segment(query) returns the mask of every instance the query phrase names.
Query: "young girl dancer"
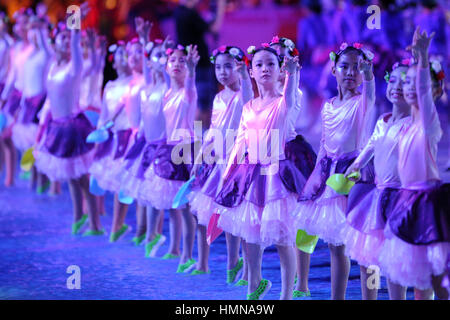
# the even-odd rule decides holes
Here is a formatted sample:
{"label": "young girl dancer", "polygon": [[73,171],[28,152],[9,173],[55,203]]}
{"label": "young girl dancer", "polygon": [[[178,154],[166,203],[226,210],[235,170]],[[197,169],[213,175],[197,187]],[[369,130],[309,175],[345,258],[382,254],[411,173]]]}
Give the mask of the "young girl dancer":
{"label": "young girl dancer", "polygon": [[[16,148],[20,151],[23,152],[32,147],[35,143],[39,120],[37,116],[44,104],[46,97],[46,81],[49,67],[52,55],[50,49],[47,44],[47,38],[43,35],[46,24],[34,17],[29,18],[28,37],[32,50],[24,65],[25,73],[24,71],[23,93],[20,104],[12,130],[12,139]],[[32,168],[31,187],[37,182],[37,193],[43,193],[49,187],[50,183],[43,174],[38,174],[35,167]]]}
{"label": "young girl dancer", "polygon": [[[298,227],[311,234],[317,235],[329,244],[331,259],[331,299],[344,299],[350,266],[350,261],[345,255],[345,250],[340,232],[346,223],[345,216],[348,197],[338,194],[325,184],[328,177],[336,173],[344,173],[348,167],[354,160],[367,141],[366,137],[369,115],[374,107],[375,97],[375,86],[371,62],[372,54],[367,51],[363,52],[361,44],[356,43],[351,46],[343,43],[337,53],[332,52],[329,57],[335,62],[331,72],[336,78],[338,86],[339,95],[326,102],[322,110],[322,138],[315,168],[304,187],[297,210],[298,214]],[[362,94],[357,88],[363,83]]]}
{"label": "young girl dancer", "polygon": [[405,100],[402,88],[404,77],[408,68],[409,60],[404,60],[400,63],[394,64],[392,72],[386,75],[387,86],[386,97],[393,105],[392,112],[380,116],[373,133],[368,143],[351,166],[346,171],[346,175],[359,170],[367,165],[372,158],[374,159],[375,179],[375,184],[356,184],[350,192],[347,209],[347,224],[342,231],[342,235],[346,254],[359,263],[362,295],[363,300],[377,299],[377,289],[368,287],[368,277],[379,270],[372,270],[368,272],[369,267],[379,266],[379,256],[384,240],[385,219],[390,213],[395,196],[401,185],[397,170],[398,154],[398,135],[410,120],[410,108]]}
{"label": "young girl dancer", "polygon": [[[167,48],[168,60],[166,66],[166,70],[170,78],[170,87],[163,99],[163,110],[165,121],[167,142],[158,148],[156,157],[145,174],[145,178],[151,180],[151,186],[145,190],[153,207],[157,209],[170,210],[171,219],[179,219],[180,211],[171,209],[174,197],[183,183],[188,180],[194,159],[194,147],[195,143],[194,130],[194,121],[196,109],[197,94],[195,84],[195,68],[198,62],[199,58],[196,46],[185,47],[178,45],[175,49]],[[192,253],[195,236],[195,221],[187,206],[182,209],[183,248],[177,272],[181,274],[195,263]],[[178,258],[174,254],[168,253],[162,258]],[[179,234],[179,230],[171,230],[171,235],[175,236]],[[176,222],[171,226],[178,226]]]}
{"label": "young girl dancer", "polygon": [[[66,29],[62,28],[57,31],[54,49],[56,58],[50,68],[47,81],[48,96],[50,107],[50,118],[46,131],[45,136],[34,151],[37,169],[44,173],[52,180],[69,180],[69,188],[72,199],[74,215],[74,223],[72,227],[72,233],[77,235],[87,218],[82,212],[82,198],[85,197],[88,205],[89,225],[90,230],[86,231],[83,235],[103,235],[98,214],[96,215],[95,200],[89,192],[89,180],[87,174],[93,159],[93,145],[89,145],[85,141],[90,132],[94,129],[89,121],[79,109],[79,95],[82,65],[82,57],[80,45],[80,31],[75,29],[70,32]],[[85,14],[86,9],[84,6],[81,14]]]}
{"label": "young girl dancer", "polygon": [[[116,242],[128,232],[131,228],[124,222],[129,205],[119,202],[119,194],[121,186],[121,180],[118,174],[121,168],[123,159],[127,151],[131,146],[131,142],[135,135],[139,127],[140,119],[140,92],[143,85],[142,66],[142,58],[143,50],[142,46],[135,38],[126,45],[126,55],[129,71],[123,71],[122,79],[119,79],[118,85],[122,88],[118,91],[124,90],[121,95],[111,107],[116,111],[109,116],[115,117],[114,126],[111,128],[113,133],[110,141],[111,149],[107,156],[105,155],[91,167],[90,172],[95,178],[101,188],[115,193],[114,202],[113,221],[110,236],[110,242]],[[131,71],[131,74],[125,73]]]}
{"label": "young girl dancer", "polygon": [[[416,288],[416,299],[432,299],[434,290],[440,299],[448,300],[448,292],[442,283],[446,270],[446,265],[450,247],[450,228],[449,213],[450,185],[441,183],[436,162],[437,152],[437,145],[442,136],[442,132],[436,108],[433,100],[442,95],[442,80],[444,76],[439,63],[429,63],[428,52],[434,33],[429,36],[418,27],[415,32],[411,48],[414,56],[419,59],[417,65],[412,65],[407,71],[403,87],[405,99],[411,108],[411,119],[406,127],[399,135],[399,152],[398,171],[402,187],[397,196],[395,207],[387,220],[385,233],[386,238],[379,257],[381,268],[391,283],[403,286],[412,286]],[[404,289],[398,286],[396,292],[390,292],[391,298],[404,298]]]}
{"label": "young girl dancer", "polygon": [[[214,63],[216,78],[224,87],[214,98],[210,129],[206,133],[202,147],[192,172],[196,177],[194,185],[195,191],[188,195],[192,212],[196,216],[198,224],[197,235],[198,261],[191,275],[209,273],[208,261],[209,257],[209,247],[206,237],[207,226],[211,217],[217,210],[214,200],[221,188],[221,178],[227,163],[226,159],[230,152],[233,145],[234,137],[230,137],[230,133],[234,133],[238,128],[243,105],[253,98],[252,86],[246,65],[247,58],[242,50],[233,46],[222,46],[212,52],[211,61]],[[233,283],[240,273],[246,262],[239,258],[240,239],[227,232],[226,237],[228,251],[227,268],[227,283]],[[247,279],[245,274],[243,279]]]}
{"label": "young girl dancer", "polygon": [[[304,139],[301,135],[297,135],[296,126],[302,108],[301,103],[303,93],[297,87],[295,107],[290,109],[288,118],[289,134],[287,141],[298,139],[303,142],[297,145],[302,147],[294,151],[298,158],[299,159],[303,159],[302,164],[298,168],[307,179],[313,170],[316,160],[316,155],[312,148]],[[308,288],[308,280],[310,264],[310,253],[296,249],[297,267],[297,279],[293,293],[294,298],[309,296],[311,295]],[[272,39],[269,46],[273,48],[282,56],[287,56],[292,58],[299,55],[299,53],[293,41],[287,38],[275,36]],[[279,89],[282,93],[287,82],[288,74],[280,73]],[[300,84],[300,69],[295,75],[296,77],[294,83]],[[300,194],[303,186],[301,184],[296,192]]]}
{"label": "young girl dancer", "polygon": [[32,51],[32,47],[28,40],[28,24],[29,18],[32,14],[31,9],[22,9],[14,14],[15,23],[13,29],[14,34],[17,38],[10,51],[10,59],[11,63],[6,83],[1,95],[0,101],[0,105],[7,119],[7,126],[3,131],[1,135],[1,141],[5,159],[6,174],[5,177],[5,186],[12,186],[14,183],[14,175],[16,162],[17,152],[11,139],[13,122],[19,107],[22,96],[25,72],[24,65]]}
{"label": "young girl dancer", "polygon": [[285,69],[289,75],[283,95],[278,89],[278,82],[281,72],[282,60],[276,51],[267,44],[261,48],[249,47],[248,52],[253,55],[250,73],[257,83],[260,96],[244,105],[237,138],[223,177],[223,186],[215,200],[220,205],[218,226],[225,231],[242,238],[246,241],[249,278],[247,299],[262,299],[271,287],[271,281],[261,278],[261,268],[263,247],[275,244],[278,250],[281,266],[282,288],[281,299],[292,299],[292,288],[295,272],[295,255],[292,247],[295,242],[296,230],[294,225],[295,219],[293,212],[296,205],[296,182],[303,183],[307,180],[295,166],[291,147],[295,147],[295,141],[292,146],[287,140],[289,128],[285,126],[290,109],[295,107],[295,97],[298,85],[294,82],[298,68],[298,57],[292,59],[285,57]]}

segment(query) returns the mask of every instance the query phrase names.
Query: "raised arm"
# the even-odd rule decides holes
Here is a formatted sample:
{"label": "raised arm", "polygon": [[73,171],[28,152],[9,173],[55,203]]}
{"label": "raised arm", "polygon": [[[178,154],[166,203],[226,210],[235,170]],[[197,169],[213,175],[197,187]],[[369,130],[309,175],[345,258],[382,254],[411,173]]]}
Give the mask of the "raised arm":
{"label": "raised arm", "polygon": [[251,79],[250,79],[247,67],[244,61],[235,62],[237,63],[237,70],[240,76],[241,86],[240,91],[241,97],[243,104],[244,104],[251,100],[254,96]]}
{"label": "raised arm", "polygon": [[185,89],[187,97],[189,102],[194,102],[197,98],[197,93],[195,83],[195,75],[196,77],[195,69],[197,65],[200,58],[197,50],[197,46],[189,45],[187,48],[188,54],[186,60],[188,72],[186,77],[185,84]]}
{"label": "raised arm", "polygon": [[147,47],[150,43],[150,35],[151,29],[153,25],[152,23],[140,17],[136,17],[135,20],[136,31],[139,37],[139,41],[142,45],[144,49],[142,57],[143,61],[142,62],[144,79],[146,84],[151,84],[151,69],[147,61],[146,57],[145,52],[147,52]]}
{"label": "raised arm", "polygon": [[285,69],[288,75],[284,94],[286,102],[288,109],[295,108],[296,106],[297,97],[296,96],[298,92],[297,74],[299,68],[298,57],[297,55],[295,58],[285,57],[284,63]]}

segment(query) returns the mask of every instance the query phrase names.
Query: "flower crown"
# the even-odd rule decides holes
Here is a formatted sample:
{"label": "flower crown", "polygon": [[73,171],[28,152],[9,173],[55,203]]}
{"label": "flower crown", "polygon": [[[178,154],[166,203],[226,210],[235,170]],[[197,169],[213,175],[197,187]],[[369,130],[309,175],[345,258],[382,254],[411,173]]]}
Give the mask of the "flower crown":
{"label": "flower crown", "polygon": [[[413,64],[413,60],[409,58],[405,58],[407,59],[404,59],[399,62],[397,62],[393,64],[391,73],[389,73],[386,69],[384,78],[386,82],[389,82],[392,71],[393,71],[399,67],[408,67],[412,65]],[[403,72],[402,74],[402,80],[404,80],[403,78],[406,76]]]}
{"label": "flower crown", "polygon": [[214,64],[218,55],[221,54],[228,54],[232,56],[235,60],[240,61],[244,61],[244,62],[247,66],[249,65],[249,61],[247,57],[242,50],[241,51],[238,47],[230,46],[226,46],[224,45],[212,51],[212,56],[210,56],[210,62]]}
{"label": "flower crown", "polygon": [[354,43],[350,46],[345,42],[343,42],[340,47],[338,52],[331,51],[329,55],[331,61],[336,62],[337,58],[341,55],[343,51],[349,47],[352,47],[356,49],[361,51],[366,59],[370,61],[372,61],[374,57],[374,55],[371,51],[364,47],[364,45],[360,43],[356,42]]}
{"label": "flower crown", "polygon": [[124,41],[120,40],[115,44],[113,44],[108,47],[108,51],[109,53],[108,57],[108,61],[112,63],[113,62],[115,53],[120,46],[126,47],[126,43]]}
{"label": "flower crown", "polygon": [[439,60],[433,59],[434,60],[430,60],[430,67],[432,75],[439,81],[443,80],[445,78],[445,74],[442,68],[441,64]]}
{"label": "flower crown", "polygon": [[293,41],[287,38],[283,37],[279,38],[278,36],[274,36],[271,41],[269,45],[271,46],[275,44],[278,44],[285,48],[286,48],[289,50],[289,54],[294,57],[297,56],[299,56],[299,52],[295,45]]}
{"label": "flower crown", "polygon": [[177,48],[167,48],[166,51],[166,55],[169,56],[173,54],[176,50],[182,51],[185,55],[188,55],[188,48],[180,44],[179,44],[175,47]]}

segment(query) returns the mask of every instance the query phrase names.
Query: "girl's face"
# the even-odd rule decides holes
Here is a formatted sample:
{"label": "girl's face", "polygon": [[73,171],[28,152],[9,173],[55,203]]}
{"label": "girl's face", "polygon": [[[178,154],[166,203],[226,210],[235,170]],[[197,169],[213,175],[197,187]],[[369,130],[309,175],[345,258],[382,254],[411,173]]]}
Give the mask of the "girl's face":
{"label": "girl's face", "polygon": [[238,75],[236,69],[236,63],[233,57],[228,54],[219,54],[216,58],[214,68],[215,66],[215,72],[216,78],[221,85],[225,86],[230,86],[238,81]]}
{"label": "girl's face", "polygon": [[24,40],[27,39],[27,34],[28,30],[27,25],[28,27],[28,18],[26,15],[22,14],[21,14],[17,17],[16,22],[13,27],[13,31],[19,38]]}
{"label": "girl's face", "polygon": [[175,52],[171,54],[168,58],[167,64],[166,66],[166,70],[171,79],[178,79],[182,80],[185,79],[187,73],[186,56],[183,52],[179,50],[175,50]]}
{"label": "girl's face", "polygon": [[56,52],[60,54],[69,54],[70,52],[70,33],[68,30],[64,30],[59,32],[56,36],[55,43],[54,47]]}
{"label": "girl's face", "polygon": [[114,55],[114,61],[113,65],[114,69],[119,70],[126,70],[128,67],[128,60],[125,48],[123,46],[119,46],[115,52]]}
{"label": "girl's face", "polygon": [[162,72],[164,69],[164,67],[167,62],[167,57],[163,49],[162,45],[159,45],[154,48],[151,53],[149,62],[151,66],[151,68],[157,71]]}
{"label": "girl's face", "polygon": [[363,58],[356,52],[349,52],[340,56],[340,57],[337,63],[332,69],[332,73],[336,78],[338,85],[342,88],[348,90],[353,90],[357,88],[361,85],[362,81],[362,76],[358,68],[358,61]]}
{"label": "girl's face", "polygon": [[137,72],[142,72],[142,61],[143,49],[142,45],[138,42],[131,44],[128,50],[127,49],[128,61],[128,65],[131,70]]}
{"label": "girl's face", "polygon": [[280,76],[280,68],[278,60],[276,56],[272,53],[266,50],[261,50],[256,53],[253,58],[252,63],[252,67],[250,71],[250,75],[254,78],[257,83],[263,85],[271,83],[275,84],[278,80]]}
{"label": "girl's face", "polygon": [[389,101],[393,104],[406,104],[405,98],[403,92],[403,83],[406,76],[406,73],[408,69],[407,67],[401,66],[392,71],[390,75],[389,80],[387,86],[386,96]]}
{"label": "girl's face", "polygon": [[403,84],[403,92],[406,102],[411,106],[417,105],[418,104],[416,88],[416,75],[417,69],[415,65],[410,67],[409,67],[406,73],[405,80]]}

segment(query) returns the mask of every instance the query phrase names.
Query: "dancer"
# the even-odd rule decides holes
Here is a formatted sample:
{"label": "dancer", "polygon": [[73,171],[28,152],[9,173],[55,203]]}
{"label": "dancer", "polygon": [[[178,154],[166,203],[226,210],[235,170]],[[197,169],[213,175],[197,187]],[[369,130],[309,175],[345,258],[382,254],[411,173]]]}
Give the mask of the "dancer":
{"label": "dancer", "polygon": [[[367,123],[370,119],[375,100],[375,83],[372,68],[372,53],[364,49],[362,44],[356,43],[351,46],[344,42],[337,53],[331,52],[330,57],[334,63],[332,70],[337,82],[339,95],[326,102],[322,111],[322,138],[315,168],[304,187],[297,210],[298,214],[298,227],[311,234],[317,235],[329,244],[331,259],[331,299],[345,299],[345,294],[350,267],[350,260],[345,255],[345,249],[340,232],[346,223],[345,216],[347,201],[347,197],[339,194],[325,184],[328,177],[336,173],[343,173],[354,160],[367,141],[367,137],[370,133]],[[370,180],[370,170],[363,170],[363,180]],[[357,89],[363,84],[362,93]]]}
{"label": "dancer", "polygon": [[[210,130],[206,133],[201,150],[196,161],[192,172],[196,177],[194,185],[195,191],[188,195],[191,210],[196,217],[198,225],[197,232],[198,261],[191,275],[210,273],[208,264],[209,256],[209,247],[206,236],[207,228],[211,217],[218,209],[214,200],[221,188],[221,177],[225,169],[233,144],[235,135],[231,136],[238,128],[243,105],[253,98],[252,84],[247,69],[247,58],[242,50],[233,46],[222,46],[212,52],[211,61],[214,65],[216,77],[219,83],[225,87],[214,98]],[[243,280],[247,281],[246,261],[239,257],[239,251],[241,239],[227,232],[226,239],[228,252],[227,265],[227,283],[233,283],[244,269]],[[245,247],[243,243],[243,253],[245,257]]]}
{"label": "dancer", "polygon": [[[303,148],[295,150],[297,157],[305,159],[307,161],[303,161],[303,166],[299,166],[298,168],[307,179],[314,168],[316,160],[316,155],[309,143],[308,144],[300,134],[297,138],[296,125],[303,107],[301,105],[303,94],[301,90],[297,87],[295,108],[290,108],[288,118],[289,134],[287,140],[288,141],[299,139],[302,143],[298,145]],[[308,286],[308,282],[310,263],[310,254],[311,253],[296,249],[297,267],[297,272],[295,286],[293,293],[293,298],[307,297],[311,295]],[[299,55],[299,53],[293,41],[287,38],[275,36],[272,39],[270,43],[270,47],[274,48],[280,55],[292,58]],[[279,81],[279,91],[282,93],[287,82],[287,74],[281,73]],[[300,81],[300,71],[299,69],[293,82],[299,85]],[[301,194],[301,189],[297,191]]]}
{"label": "dancer", "polygon": [[289,76],[283,94],[279,92],[278,84],[283,61],[276,51],[266,44],[259,48],[250,47],[247,52],[252,55],[250,74],[256,81],[260,96],[244,105],[235,145],[223,176],[223,186],[215,200],[220,205],[218,226],[225,231],[242,238],[246,241],[249,278],[247,300],[261,300],[271,287],[271,282],[261,277],[261,269],[263,248],[272,244],[276,245],[280,257],[282,285],[281,299],[292,299],[292,288],[295,272],[295,256],[293,248],[296,234],[294,209],[298,183],[302,187],[306,179],[294,164],[294,151],[298,141],[287,141],[289,134],[289,126],[285,126],[290,109],[295,107],[298,84],[294,82],[299,66],[297,57],[293,58],[285,57],[285,69]]}
{"label": "dancer", "polygon": [[[12,134],[12,139],[16,148],[22,153],[33,146],[35,142],[39,123],[38,114],[41,110],[45,102],[47,93],[46,82],[48,71],[52,56],[44,30],[47,26],[47,23],[40,20],[37,17],[31,16],[28,23],[28,40],[32,49],[28,58],[24,63],[23,85],[23,94],[20,102],[20,106],[13,121]],[[50,181],[42,174],[37,172],[34,166],[31,172],[31,183],[32,189],[37,182],[37,193],[42,194],[50,187]]]}
{"label": "dancer", "polygon": [[6,171],[5,180],[5,186],[12,186],[14,183],[14,175],[16,163],[17,153],[12,140],[12,129],[22,96],[24,83],[24,76],[25,72],[24,65],[32,51],[32,47],[28,40],[28,26],[29,18],[32,14],[31,9],[23,9],[18,10],[14,15],[15,23],[13,29],[16,40],[12,46],[10,52],[10,66],[7,79],[0,98],[0,107],[3,111],[7,119],[7,125],[1,135],[1,143],[4,154]]}
{"label": "dancer", "polygon": [[[379,258],[381,268],[391,283],[402,286],[412,286],[416,288],[415,295],[416,299],[433,299],[433,290],[440,299],[448,300],[449,295],[442,282],[446,272],[446,266],[450,245],[450,227],[449,214],[450,184],[442,184],[437,166],[437,145],[443,135],[434,101],[442,95],[442,82],[444,75],[439,63],[435,62],[430,63],[428,59],[429,47],[434,34],[429,35],[416,27],[412,43],[409,47],[419,62],[410,66],[406,74],[403,89],[406,102],[411,106],[411,119],[406,127],[399,135],[399,150],[398,171],[402,187],[397,196],[394,209],[387,219],[385,233],[386,238]],[[403,298],[403,289],[397,287],[399,292],[390,292],[391,298]]]}
{"label": "dancer", "polygon": [[[410,120],[410,106],[406,103],[402,86],[409,65],[409,58],[393,65],[392,73],[387,73],[385,77],[387,84],[386,97],[393,105],[392,112],[381,115],[376,124],[375,129],[366,146],[346,172],[345,175],[357,172],[368,164],[370,160],[374,158],[375,184],[356,184],[350,192],[347,209],[347,225],[341,230],[346,254],[359,263],[362,295],[363,300],[376,300],[378,291],[376,287],[369,288],[369,278],[379,275],[379,254],[384,242],[385,219],[390,214],[396,194],[401,185],[397,170],[398,154],[398,135]],[[380,281],[379,276],[376,282]]]}
{"label": "dancer", "polygon": [[[171,232],[171,237],[176,237],[179,233],[179,224],[176,220],[180,219],[180,210],[171,209],[174,197],[183,183],[189,179],[189,175],[194,160],[197,141],[194,135],[194,121],[197,103],[197,93],[195,85],[195,68],[198,62],[199,58],[196,46],[184,47],[179,45],[174,49],[167,49],[168,60],[166,66],[166,71],[170,78],[170,87],[163,98],[163,111],[165,119],[166,134],[167,142],[158,148],[156,157],[145,174],[145,178],[151,181],[146,192],[153,207],[157,209],[170,210],[171,226],[176,227]],[[181,209],[183,246],[177,273],[183,273],[196,262],[192,257],[193,246],[195,238],[195,220],[186,205]],[[162,259],[178,258],[178,255],[168,252]]]}

